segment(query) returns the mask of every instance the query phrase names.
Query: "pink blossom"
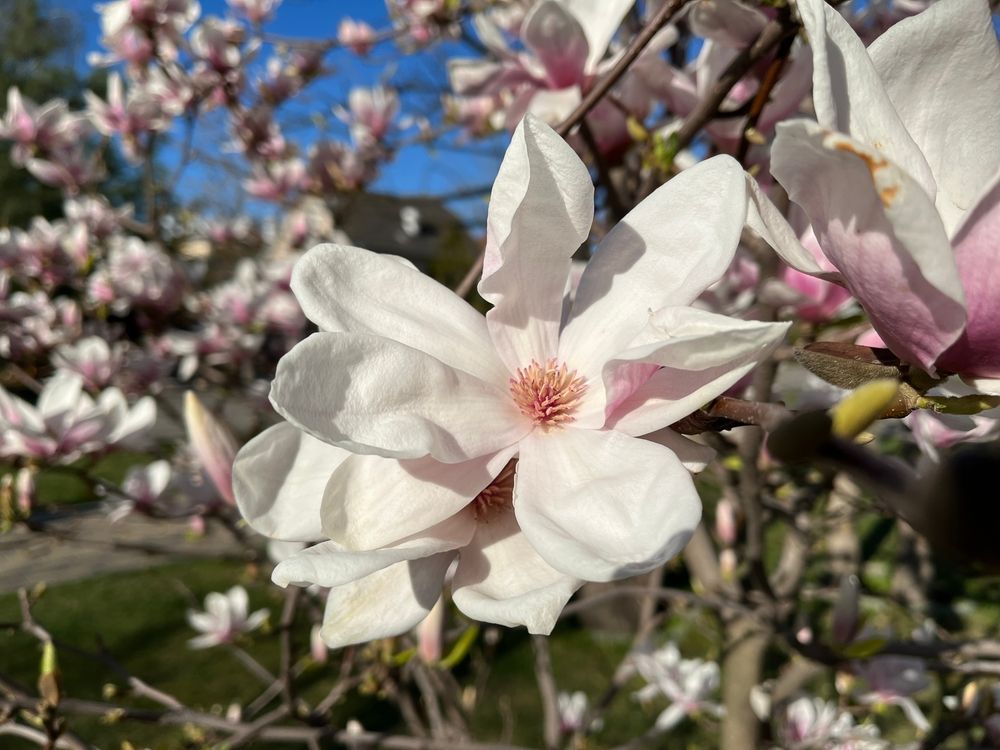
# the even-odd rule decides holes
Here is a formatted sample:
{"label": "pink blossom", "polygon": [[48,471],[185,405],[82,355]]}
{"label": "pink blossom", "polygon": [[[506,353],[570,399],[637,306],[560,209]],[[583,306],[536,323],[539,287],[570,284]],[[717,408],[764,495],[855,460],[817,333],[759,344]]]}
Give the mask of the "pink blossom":
{"label": "pink blossom", "polygon": [[363,21],[358,21],[345,17],[341,22],[338,29],[337,39],[340,44],[349,48],[358,55],[365,56],[370,52],[374,45],[376,36],[373,28]]}

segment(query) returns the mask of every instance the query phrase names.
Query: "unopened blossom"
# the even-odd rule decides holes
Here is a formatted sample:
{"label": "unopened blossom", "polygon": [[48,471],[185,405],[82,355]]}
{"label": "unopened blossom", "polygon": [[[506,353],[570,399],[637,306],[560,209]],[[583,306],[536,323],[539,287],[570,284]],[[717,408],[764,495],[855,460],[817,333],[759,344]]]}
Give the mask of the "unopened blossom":
{"label": "unopened blossom", "polygon": [[234,642],[239,636],[257,629],[267,620],[269,613],[265,608],[248,615],[249,605],[247,591],[241,586],[234,586],[224,593],[212,592],[205,597],[204,611],[188,610],[187,619],[190,626],[202,634],[188,641],[190,648],[201,649]]}
{"label": "unopened blossom", "polygon": [[[1000,220],[1000,152],[994,147],[1000,136],[1000,51],[986,0],[943,0],[915,17],[900,21],[866,48],[841,15],[819,0],[801,0],[798,7],[812,44],[814,64],[814,103],[818,121],[796,120],[780,124],[772,155],[772,172],[809,217],[826,258],[865,309],[876,331],[897,356],[932,373],[941,370],[979,379],[1000,379],[1000,320],[998,316],[997,233]],[[775,245],[790,264],[811,275],[827,272],[793,245],[778,240]],[[927,70],[939,72],[932,85],[928,85]],[[951,133],[962,133],[958,147]]]}
{"label": "unopened blossom", "polygon": [[779,722],[778,735],[782,750],[880,750],[888,744],[880,740],[878,727],[868,724],[856,727],[851,713],[840,711],[836,705],[819,698],[801,697],[788,704],[783,722]]}
{"label": "unopened blossom", "polygon": [[374,45],[376,35],[374,29],[368,24],[364,22],[345,17],[341,22],[338,28],[337,39],[340,44],[350,49],[358,55],[365,56],[369,53]]}
{"label": "unopened blossom", "polygon": [[147,430],[155,422],[156,409],[152,397],[145,397],[129,407],[122,392],[116,388],[107,388],[94,399],[84,391],[82,377],[61,370],[45,382],[36,404],[30,404],[0,387],[0,457],[21,457],[68,464],[83,455],[98,452]]}
{"label": "unopened blossom", "polygon": [[237,446],[231,432],[210,412],[204,406],[192,391],[185,393],[184,417],[188,438],[194,455],[222,498],[231,505],[235,503],[232,486],[232,468]]}
{"label": "unopened blossom", "polygon": [[675,643],[669,643],[655,651],[634,653],[630,658],[632,665],[648,684],[634,695],[644,703],[663,696],[671,703],[658,717],[654,724],[659,731],[669,731],[686,717],[705,712],[718,718],[724,714],[723,706],[710,699],[717,693],[720,683],[719,664],[699,659],[683,659]]}
{"label": "unopened blossom", "polygon": [[736,163],[723,156],[681,175],[656,192],[607,237],[584,273],[566,327],[560,325],[572,254],[588,236],[594,200],[586,169],[563,140],[531,118],[518,130],[495,184],[488,230],[488,252],[480,292],[495,305],[486,318],[404,261],[349,247],[325,245],[308,252],[294,269],[292,288],[305,312],[322,330],[285,355],[271,390],[272,403],[291,423],[271,428],[242,449],[233,472],[238,506],[253,527],[268,537],[322,542],[275,569],[278,583],[314,583],[331,587],[324,636],[332,646],[400,633],[426,617],[456,556],[453,602],[472,618],[548,632],[581,579],[607,580],[649,571],[680,550],[701,514],[687,466],[704,465],[704,449],[665,427],[725,390],[780,341],[786,325],[731,320],[680,305],[691,302],[728,267],[744,221],[745,182]]}

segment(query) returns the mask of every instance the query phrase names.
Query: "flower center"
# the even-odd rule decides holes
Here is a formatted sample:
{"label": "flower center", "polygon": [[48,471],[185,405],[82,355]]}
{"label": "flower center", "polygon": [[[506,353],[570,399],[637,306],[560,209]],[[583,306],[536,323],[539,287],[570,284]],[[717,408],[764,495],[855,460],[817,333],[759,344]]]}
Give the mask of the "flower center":
{"label": "flower center", "polygon": [[533,360],[529,366],[517,369],[517,378],[510,378],[510,391],[521,413],[543,428],[559,426],[572,421],[587,386],[585,378],[577,375],[575,370],[570,371],[565,363],[559,364],[556,359],[549,359],[544,366]]}
{"label": "flower center", "polygon": [[487,522],[496,512],[511,506],[514,482],[516,459],[511,459],[492,482],[475,497],[472,502],[476,522]]}

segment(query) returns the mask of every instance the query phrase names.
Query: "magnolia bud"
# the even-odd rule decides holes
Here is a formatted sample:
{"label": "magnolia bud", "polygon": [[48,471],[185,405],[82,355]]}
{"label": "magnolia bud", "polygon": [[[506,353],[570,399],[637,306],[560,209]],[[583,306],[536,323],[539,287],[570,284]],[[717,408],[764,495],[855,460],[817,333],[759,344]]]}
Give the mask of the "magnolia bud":
{"label": "magnolia bud", "polygon": [[36,484],[35,479],[36,469],[27,467],[22,467],[18,472],[15,484],[15,500],[17,510],[21,516],[27,518],[30,514],[35,501],[36,493]]}
{"label": "magnolia bud", "polygon": [[715,528],[719,541],[726,546],[733,546],[737,542],[738,530],[737,514],[735,504],[729,499],[724,497],[717,502],[715,520]]}
{"label": "magnolia bud", "polygon": [[832,637],[834,645],[843,646],[851,642],[857,632],[859,623],[859,601],[860,581],[856,575],[851,574],[844,577],[841,581],[838,598],[833,611]]}

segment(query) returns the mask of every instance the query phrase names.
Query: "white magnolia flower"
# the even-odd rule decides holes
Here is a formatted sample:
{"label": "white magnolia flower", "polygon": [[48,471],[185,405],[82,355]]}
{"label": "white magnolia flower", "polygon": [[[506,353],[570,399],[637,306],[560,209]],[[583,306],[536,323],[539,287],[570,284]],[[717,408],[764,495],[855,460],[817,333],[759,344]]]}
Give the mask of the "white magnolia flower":
{"label": "white magnolia flower", "polygon": [[133,467],[128,470],[121,485],[121,489],[124,499],[114,503],[108,517],[113,523],[120,520],[134,511],[149,512],[154,508],[170,482],[172,475],[172,468],[168,460],[158,460],[146,465]]}
{"label": "white magnolia flower", "polygon": [[[321,328],[282,359],[271,393],[272,404],[290,423],[272,428],[243,448],[233,473],[237,500],[250,525],[270,537],[324,542],[277,568],[275,581],[342,587],[331,593],[325,637],[366,639],[405,631],[429,612],[457,550],[454,602],[471,617],[547,633],[580,579],[611,580],[648,571],[679,552],[700,518],[700,503],[686,464],[705,463],[701,447],[665,428],[723,392],[770,352],[786,331],[786,325],[733,320],[686,306],[727,270],[746,216],[743,170],[729,157],[713,158],[672,179],[628,215],[602,242],[582,278],[566,322],[561,315],[572,255],[587,239],[593,216],[593,189],[586,168],[560,137],[530,117],[517,129],[496,181],[490,207],[485,266],[479,292],[494,306],[485,319],[464,301],[397,258],[348,247],[322,244],[305,255],[293,273],[292,289],[307,316]],[[397,621],[375,623],[374,598]]]}
{"label": "white magnolia flower", "polygon": [[[572,733],[584,730],[584,720],[588,710],[589,702],[586,693],[579,691],[571,692],[559,691],[557,699],[561,730],[565,733]],[[595,718],[590,724],[590,731],[599,731],[603,726],[603,721]]]}
{"label": "white magnolia flower", "polygon": [[931,681],[924,662],[920,658],[903,656],[879,656],[855,665],[854,672],[866,681],[868,690],[857,696],[857,700],[864,705],[886,706],[893,705],[900,707],[907,719],[921,732],[927,732],[931,725],[911,695],[930,687]]}
{"label": "white magnolia flower", "polygon": [[130,408],[122,392],[116,388],[107,388],[94,399],[83,390],[83,380],[78,374],[58,370],[55,375],[46,381],[36,404],[32,405],[0,388],[0,456],[15,456],[68,463],[85,454],[98,452],[112,445],[133,437],[152,426],[156,416],[155,403],[151,397],[143,397]]}
{"label": "white magnolia flower", "polygon": [[197,649],[201,649],[232,642],[239,635],[253,631],[260,627],[268,617],[268,610],[262,609],[248,615],[248,594],[242,586],[234,586],[225,593],[211,592],[205,598],[205,611],[187,610],[187,620],[191,627],[203,634],[189,640],[189,647]]}
{"label": "white magnolia flower", "polygon": [[723,706],[709,699],[719,690],[720,674],[718,664],[700,659],[683,659],[675,643],[668,643],[662,648],[650,653],[636,653],[631,656],[632,663],[648,684],[634,695],[644,702],[663,696],[671,703],[657,718],[655,726],[659,731],[668,731],[687,717],[703,711],[719,718],[724,712]]}
{"label": "white magnolia flower", "polygon": [[839,711],[836,705],[819,698],[801,697],[789,704],[786,710],[785,719],[779,728],[778,734],[783,750],[879,750],[888,746],[879,737],[878,727],[869,724],[856,726],[850,713]]}

